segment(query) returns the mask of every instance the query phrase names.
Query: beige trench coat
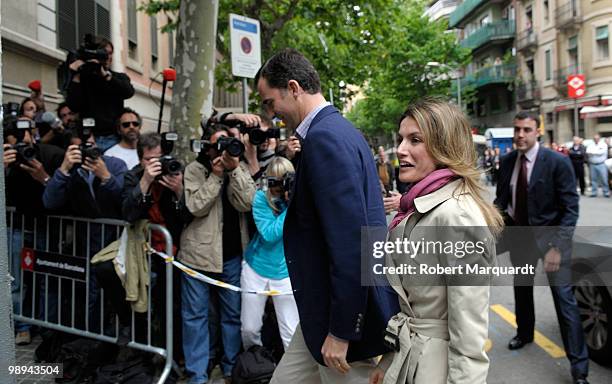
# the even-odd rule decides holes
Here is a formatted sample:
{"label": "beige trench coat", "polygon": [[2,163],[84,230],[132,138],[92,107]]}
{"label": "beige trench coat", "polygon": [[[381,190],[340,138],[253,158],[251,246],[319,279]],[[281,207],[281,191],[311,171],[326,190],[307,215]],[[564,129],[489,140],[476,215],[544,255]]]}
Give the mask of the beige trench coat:
{"label": "beige trench coat", "polygon": [[[221,273],[223,269],[222,234],[223,228],[223,209],[220,194],[223,183],[223,179],[212,173],[209,175],[207,169],[195,160],[186,167],[184,175],[184,185],[185,203],[190,212],[195,216],[191,223],[181,233],[181,246],[178,257],[181,262],[188,266],[198,270],[216,273]],[[245,250],[249,241],[247,223],[245,213],[251,210],[252,202],[255,192],[255,185],[249,173],[245,164],[241,163],[239,167],[229,173],[230,180],[227,189],[230,204],[240,213],[240,230],[242,249]]]}
{"label": "beige trench coat", "polygon": [[[439,282],[427,285],[415,283],[410,275],[386,275],[399,294],[409,300],[409,305],[400,297],[400,305],[402,312],[390,321],[388,330],[401,328],[399,340],[401,347],[400,352],[385,355],[378,366],[386,371],[384,383],[402,384],[407,383],[425,384],[460,383],[471,384],[486,383],[489,361],[484,349],[488,333],[489,286],[445,286],[444,278],[432,277]],[[468,193],[460,193],[462,181],[457,180],[428,195],[415,199],[416,212],[390,233],[389,241],[407,238],[411,241],[418,241],[424,233],[428,234],[427,241],[438,236],[443,242],[447,233],[442,227],[478,227],[480,231],[467,231],[461,234],[465,240],[485,240],[485,251],[482,255],[484,265],[495,265],[495,241],[486,227],[486,222],[474,200]],[[424,257],[436,257],[429,254],[421,254],[412,259],[407,254],[387,254],[387,266],[418,262]],[[472,233],[473,239],[464,238]],[[425,227],[433,227],[425,232]]]}

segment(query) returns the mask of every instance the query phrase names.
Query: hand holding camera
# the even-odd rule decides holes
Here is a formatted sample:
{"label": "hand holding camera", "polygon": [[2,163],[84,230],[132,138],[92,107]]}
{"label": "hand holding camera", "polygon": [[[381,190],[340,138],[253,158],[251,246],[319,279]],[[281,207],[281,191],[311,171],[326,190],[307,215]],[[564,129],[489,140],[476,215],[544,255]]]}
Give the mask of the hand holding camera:
{"label": "hand holding camera", "polygon": [[45,185],[49,178],[49,176],[46,172],[42,164],[38,160],[34,159],[29,161],[26,166],[26,163],[21,163],[19,167],[29,173],[32,178],[37,181],[44,185]]}
{"label": "hand holding camera", "polygon": [[179,200],[183,192],[183,176],[180,172],[176,174],[167,174],[158,179],[158,182],[165,187],[173,191]]}
{"label": "hand holding camera", "polygon": [[4,152],[3,156],[4,168],[6,169],[11,165],[17,160],[17,150],[12,148],[13,147],[9,144],[4,144]]}
{"label": "hand holding camera", "polygon": [[82,168],[93,173],[97,178],[104,182],[108,181],[111,177],[111,175],[107,168],[105,163],[101,157],[93,158],[89,157],[85,157],[84,164],[83,162]]}
{"label": "hand holding camera", "polygon": [[68,147],[65,154],[64,159],[60,167],[60,171],[65,175],[68,176],[71,169],[77,164],[82,163],[82,153],[79,145],[73,144]]}
{"label": "hand holding camera", "polygon": [[291,160],[295,157],[296,153],[301,151],[301,145],[299,139],[295,136],[290,136],[287,145],[287,150],[286,154],[288,159]]}
{"label": "hand holding camera", "polygon": [[224,151],[221,157],[221,161],[226,171],[232,171],[235,169],[239,166],[239,158],[231,155],[231,154],[226,151]]}

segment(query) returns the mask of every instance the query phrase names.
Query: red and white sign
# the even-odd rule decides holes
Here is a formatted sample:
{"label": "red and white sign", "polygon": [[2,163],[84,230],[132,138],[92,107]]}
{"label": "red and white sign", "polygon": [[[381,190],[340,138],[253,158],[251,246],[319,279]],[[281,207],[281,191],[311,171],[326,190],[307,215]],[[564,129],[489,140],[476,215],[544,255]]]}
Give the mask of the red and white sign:
{"label": "red and white sign", "polygon": [[586,92],[585,85],[585,76],[581,74],[576,75],[572,75],[568,76],[567,82],[568,88],[568,97],[576,99],[576,98],[580,98],[584,96]]}
{"label": "red and white sign", "polygon": [[35,254],[33,249],[31,248],[23,247],[21,251],[21,266],[23,270],[33,271],[34,270],[35,258]]}

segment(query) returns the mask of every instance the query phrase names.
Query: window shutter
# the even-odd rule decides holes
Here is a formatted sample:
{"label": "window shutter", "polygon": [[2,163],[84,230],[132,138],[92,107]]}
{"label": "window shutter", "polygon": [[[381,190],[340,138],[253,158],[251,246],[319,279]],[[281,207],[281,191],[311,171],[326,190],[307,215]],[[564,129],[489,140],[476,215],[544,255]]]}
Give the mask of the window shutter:
{"label": "window shutter", "polygon": [[135,0],[128,0],[127,4],[128,22],[128,41],[137,46],[137,25],[136,8],[136,4]]}
{"label": "window shutter", "polygon": [[58,44],[59,48],[67,50],[72,50],[77,48],[79,42],[78,40],[76,28],[76,9],[75,0],[58,0]]}
{"label": "window shutter", "polygon": [[608,26],[601,26],[596,28],[596,40],[599,40],[608,39],[609,35],[608,30]]}
{"label": "window shutter", "polygon": [[158,37],[157,20],[155,16],[151,16],[150,19],[150,23],[151,45],[151,54],[153,58],[157,59],[158,57]]}

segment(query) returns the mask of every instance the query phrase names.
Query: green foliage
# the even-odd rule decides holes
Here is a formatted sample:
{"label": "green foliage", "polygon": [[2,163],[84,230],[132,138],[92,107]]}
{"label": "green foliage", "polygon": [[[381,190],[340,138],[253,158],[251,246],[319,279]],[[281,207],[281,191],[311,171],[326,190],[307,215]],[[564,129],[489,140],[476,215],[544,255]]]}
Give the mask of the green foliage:
{"label": "green foliage", "polygon": [[138,9],[142,11],[151,16],[163,12],[168,18],[169,22],[161,27],[161,32],[166,33],[176,29],[178,25],[178,18],[177,14],[179,9],[180,4],[180,0],[149,0],[148,2],[141,5]]}
{"label": "green foliage", "polygon": [[[346,87],[340,88],[341,83],[359,87],[365,94],[366,98],[358,102],[348,116],[361,129],[369,134],[374,134],[394,131],[397,127],[397,121],[409,101],[428,95],[438,95],[452,98],[450,72],[468,63],[470,50],[459,47],[453,33],[447,33],[447,21],[432,22],[423,15],[426,2],[422,0],[354,0],[350,2],[339,0],[220,0],[217,39],[217,48],[223,58],[217,63],[215,77],[216,85],[231,91],[238,91],[239,81],[231,75],[230,59],[229,12],[259,19],[261,27],[262,60],[284,47],[293,47],[304,53],[311,61],[320,74],[324,94],[327,98],[331,89],[336,107],[341,107],[352,95]],[[180,0],[150,0],[141,8],[151,14],[164,11],[174,21]],[[445,64],[437,67],[427,67],[427,62],[436,62]],[[251,80],[249,84],[253,89],[255,85]]]}

